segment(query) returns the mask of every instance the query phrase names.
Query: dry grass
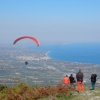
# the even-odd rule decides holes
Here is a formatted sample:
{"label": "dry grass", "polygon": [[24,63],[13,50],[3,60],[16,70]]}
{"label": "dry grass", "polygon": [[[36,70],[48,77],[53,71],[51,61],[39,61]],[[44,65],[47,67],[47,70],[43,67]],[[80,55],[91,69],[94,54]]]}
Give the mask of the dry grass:
{"label": "dry grass", "polygon": [[0,100],[6,100],[4,99],[9,100],[38,100],[42,98],[47,98],[51,96],[54,97],[62,97],[60,96],[65,95],[69,93],[69,91],[75,89],[71,87],[72,86],[67,87],[60,85],[60,84],[54,87],[49,86],[47,87],[40,87],[42,86],[33,87],[24,83],[21,83],[12,87],[5,86],[1,86],[0,95]]}

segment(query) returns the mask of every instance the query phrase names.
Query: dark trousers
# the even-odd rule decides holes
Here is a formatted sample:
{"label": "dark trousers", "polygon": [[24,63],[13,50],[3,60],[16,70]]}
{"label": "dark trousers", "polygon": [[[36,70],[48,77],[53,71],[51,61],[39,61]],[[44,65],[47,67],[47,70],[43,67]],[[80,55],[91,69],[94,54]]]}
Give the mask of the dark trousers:
{"label": "dark trousers", "polygon": [[92,88],[94,91],[95,87],[95,83],[97,82],[91,82]]}

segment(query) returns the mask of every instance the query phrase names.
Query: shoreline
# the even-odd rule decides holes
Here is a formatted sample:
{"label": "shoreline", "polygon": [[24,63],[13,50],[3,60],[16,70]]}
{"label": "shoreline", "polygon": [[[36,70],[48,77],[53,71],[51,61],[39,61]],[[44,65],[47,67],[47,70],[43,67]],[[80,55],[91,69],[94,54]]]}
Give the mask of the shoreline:
{"label": "shoreline", "polygon": [[47,56],[50,60],[51,59],[48,55],[49,52],[50,54],[50,52],[49,50],[46,54],[46,58]]}
{"label": "shoreline", "polygon": [[[66,62],[74,63],[85,64],[89,64],[96,65],[100,65],[100,64],[88,63],[82,62],[78,62],[66,61]],[[47,53],[46,51],[46,57],[49,59],[53,59],[49,57],[48,54],[49,53],[51,52],[49,50]],[[58,60],[60,61],[64,61],[66,60]],[[57,60],[57,59],[56,58],[56,60]]]}
{"label": "shoreline", "polygon": [[[85,61],[70,61],[65,59],[65,60],[62,60],[60,59],[60,56],[58,60],[56,56],[56,59],[55,59],[54,54],[53,55],[51,54],[50,55],[52,55],[50,58],[49,53],[52,51],[48,50],[45,52],[45,56],[47,59],[53,59],[53,60],[57,60],[57,61],[71,62],[71,63],[73,62],[73,63],[83,63],[83,64],[95,64],[95,65],[100,65],[100,63],[95,63],[95,62],[87,62],[87,61],[85,62]],[[42,51],[42,50],[40,49]],[[93,56],[93,55],[92,55]],[[53,57],[52,57],[53,56]],[[90,59],[90,58],[89,59]]]}

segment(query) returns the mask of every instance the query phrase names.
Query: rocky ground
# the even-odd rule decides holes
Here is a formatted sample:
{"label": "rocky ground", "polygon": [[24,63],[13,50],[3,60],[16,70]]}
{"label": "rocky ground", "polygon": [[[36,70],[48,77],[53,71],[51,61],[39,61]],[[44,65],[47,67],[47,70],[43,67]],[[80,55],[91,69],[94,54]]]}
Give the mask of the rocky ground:
{"label": "rocky ground", "polygon": [[84,93],[79,93],[76,91],[71,94],[76,96],[72,99],[70,100],[100,100],[100,88],[96,88],[95,90],[92,90],[88,88],[86,88]]}

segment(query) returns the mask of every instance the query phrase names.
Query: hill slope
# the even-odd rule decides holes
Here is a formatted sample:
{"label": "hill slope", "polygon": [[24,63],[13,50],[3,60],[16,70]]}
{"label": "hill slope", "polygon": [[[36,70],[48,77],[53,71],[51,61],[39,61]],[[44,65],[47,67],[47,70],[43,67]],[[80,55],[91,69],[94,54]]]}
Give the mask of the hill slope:
{"label": "hill slope", "polygon": [[70,91],[70,93],[65,95],[63,95],[60,97],[54,97],[50,96],[47,98],[43,98],[38,100],[100,100],[100,88],[96,88],[95,90],[91,90],[88,88],[86,88],[84,93],[79,93],[76,91]]}
{"label": "hill slope", "polygon": [[76,89],[71,86],[67,87],[63,86],[60,84],[54,87],[49,86],[47,87],[43,87],[39,86],[35,87],[29,85],[25,83],[19,83],[12,87],[10,87],[6,85],[0,85],[0,100],[6,100],[4,99],[9,100],[100,100],[100,88],[96,88],[95,90],[90,90],[89,88],[85,88],[85,92],[83,93],[78,93]]}

